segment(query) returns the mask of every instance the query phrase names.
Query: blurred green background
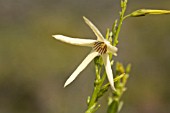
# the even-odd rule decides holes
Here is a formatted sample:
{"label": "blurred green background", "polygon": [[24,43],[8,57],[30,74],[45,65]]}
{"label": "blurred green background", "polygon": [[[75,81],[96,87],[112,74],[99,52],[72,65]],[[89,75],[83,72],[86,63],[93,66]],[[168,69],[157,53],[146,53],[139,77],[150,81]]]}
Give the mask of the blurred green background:
{"label": "blurred green background", "polygon": [[[100,30],[104,35],[106,32],[106,28],[111,28],[113,22],[118,16],[120,0],[1,0],[0,3],[0,113],[83,113],[86,109],[86,100],[88,95],[91,95],[93,86],[93,82],[95,78],[94,73],[94,66],[92,62],[71,85],[64,89],[63,86],[65,81],[90,51],[90,48],[74,46],[60,42],[52,38],[52,34],[62,34],[74,37],[89,38],[96,38],[88,26],[83,21],[82,16],[85,16],[91,20]],[[170,43],[170,15],[154,15],[137,18],[128,18],[124,23],[120,35],[118,56],[114,59],[125,64],[131,63],[133,67],[132,68],[131,74],[127,85],[128,89],[122,99],[123,99],[125,103],[121,113],[170,113],[170,76],[169,72],[170,66]],[[166,9],[170,9],[170,1],[166,0],[129,0],[128,7],[126,14],[141,8]],[[97,113],[105,113],[108,93],[105,97],[100,100],[101,106],[102,106]]]}

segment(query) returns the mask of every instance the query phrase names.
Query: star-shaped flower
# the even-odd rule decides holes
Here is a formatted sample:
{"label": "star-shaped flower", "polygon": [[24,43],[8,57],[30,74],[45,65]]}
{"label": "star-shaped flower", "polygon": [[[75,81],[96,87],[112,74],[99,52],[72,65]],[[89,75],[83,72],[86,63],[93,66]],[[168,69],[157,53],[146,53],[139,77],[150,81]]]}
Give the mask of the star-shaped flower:
{"label": "star-shaped flower", "polygon": [[65,87],[71,83],[78,75],[81,71],[83,71],[90,62],[97,56],[101,56],[103,60],[105,68],[107,75],[107,77],[110,83],[112,89],[115,90],[113,78],[113,75],[109,58],[109,54],[107,53],[111,53],[116,56],[117,55],[116,53],[118,49],[114,46],[111,45],[110,42],[105,39],[104,38],[98,29],[93,25],[91,21],[90,21],[85,17],[83,17],[87,25],[90,27],[97,37],[97,40],[89,39],[87,39],[73,38],[61,35],[53,35],[54,38],[63,42],[75,45],[82,46],[92,47],[92,50],[88,55],[78,67],[67,80],[64,85],[64,87]]}

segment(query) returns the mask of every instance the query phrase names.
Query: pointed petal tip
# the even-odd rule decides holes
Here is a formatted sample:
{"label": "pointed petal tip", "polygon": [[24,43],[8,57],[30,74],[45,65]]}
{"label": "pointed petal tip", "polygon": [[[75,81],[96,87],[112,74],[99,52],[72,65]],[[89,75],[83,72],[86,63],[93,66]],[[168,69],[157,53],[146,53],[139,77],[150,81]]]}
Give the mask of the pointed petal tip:
{"label": "pointed petal tip", "polygon": [[114,87],[114,90],[112,87],[112,89],[115,93],[117,91]]}
{"label": "pointed petal tip", "polygon": [[52,37],[57,38],[63,36],[61,35],[52,35]]}
{"label": "pointed petal tip", "polygon": [[116,91],[116,87],[115,89],[114,85],[109,84],[111,85],[111,89],[114,91]]}
{"label": "pointed petal tip", "polygon": [[116,89],[114,85],[114,80],[112,79],[113,80],[109,80],[111,88],[113,91],[116,91]]}
{"label": "pointed petal tip", "polygon": [[104,41],[104,37],[103,36],[97,28],[89,19],[84,16],[83,17],[83,18],[86,24],[90,27],[97,37],[97,40],[100,41]]}
{"label": "pointed petal tip", "polygon": [[67,80],[64,85],[64,88],[68,86]]}
{"label": "pointed petal tip", "polygon": [[58,36],[62,36],[60,35],[52,35],[53,38],[54,36],[54,38]]}
{"label": "pointed petal tip", "polygon": [[52,35],[52,37],[59,36],[57,35]]}
{"label": "pointed petal tip", "polygon": [[55,35],[52,35],[53,38]]}
{"label": "pointed petal tip", "polygon": [[58,35],[52,35],[53,38],[58,39]]}
{"label": "pointed petal tip", "polygon": [[88,20],[87,19],[84,15],[83,18],[84,20]]}
{"label": "pointed petal tip", "polygon": [[64,89],[66,86],[67,85],[64,85]]}
{"label": "pointed petal tip", "polygon": [[91,24],[91,22],[88,18],[87,19],[84,15],[83,18],[85,22],[85,23],[89,25],[90,22]]}

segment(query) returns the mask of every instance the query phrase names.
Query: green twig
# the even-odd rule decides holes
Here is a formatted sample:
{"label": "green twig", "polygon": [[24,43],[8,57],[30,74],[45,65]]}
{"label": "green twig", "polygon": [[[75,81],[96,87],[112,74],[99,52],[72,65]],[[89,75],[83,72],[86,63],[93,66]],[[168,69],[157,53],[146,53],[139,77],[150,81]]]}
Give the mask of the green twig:
{"label": "green twig", "polygon": [[100,59],[100,57],[96,57],[98,58],[95,58],[95,62],[96,74],[96,79],[94,85],[94,89],[92,95],[90,99],[88,99],[88,108],[85,113],[94,113],[100,106],[98,103],[97,105],[98,95],[100,91],[104,81],[106,77],[106,74],[103,74],[102,78],[100,78],[100,75],[103,63],[102,62]]}
{"label": "green twig", "polygon": [[[121,27],[124,19],[124,15],[126,10],[127,4],[127,0],[123,0],[125,1],[121,0],[121,5],[122,11],[120,13],[119,22],[117,27],[116,32],[114,36],[114,41],[113,46],[116,46],[118,43],[118,39]],[[113,33],[115,32],[114,30]]]}
{"label": "green twig", "polygon": [[[100,106],[97,102],[100,97],[107,91],[109,87],[109,83],[105,85],[102,84],[104,83],[106,76],[106,72],[103,73],[102,77],[100,77],[102,68],[103,66],[103,62],[101,61],[101,57],[97,57],[96,59],[95,57],[95,65],[96,75],[96,79],[94,84],[94,88],[91,98],[89,96],[87,103],[88,101],[88,108],[85,113],[94,113]],[[124,14],[126,10],[126,8],[127,0],[121,1],[121,5],[122,11],[120,13],[119,24],[118,22],[118,27],[114,27],[117,25],[117,21],[116,19],[115,24],[112,30],[112,32],[109,31],[109,29],[107,29],[106,38],[108,40],[111,42],[112,42],[114,36],[114,41],[113,46],[116,46],[118,43],[118,38],[120,31],[124,18]],[[123,78],[125,74],[124,73],[120,76],[118,77],[113,81],[119,81],[119,79]],[[111,62],[113,62],[112,59],[112,55],[110,55]],[[120,105],[118,104],[117,104],[118,106]],[[113,63],[112,64],[113,66]]]}

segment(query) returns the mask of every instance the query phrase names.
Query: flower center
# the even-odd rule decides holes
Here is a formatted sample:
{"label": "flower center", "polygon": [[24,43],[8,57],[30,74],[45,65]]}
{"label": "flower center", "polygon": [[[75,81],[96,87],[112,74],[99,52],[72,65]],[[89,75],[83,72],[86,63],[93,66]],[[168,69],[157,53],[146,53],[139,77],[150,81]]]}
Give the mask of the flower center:
{"label": "flower center", "polygon": [[98,52],[98,53],[103,54],[107,52],[107,45],[103,42],[98,41],[94,43],[94,45],[93,49]]}

